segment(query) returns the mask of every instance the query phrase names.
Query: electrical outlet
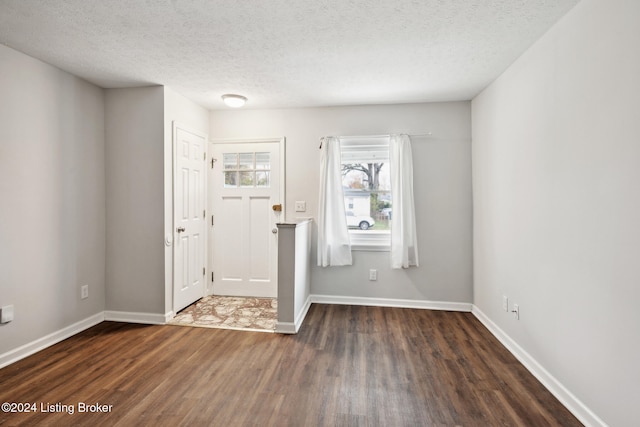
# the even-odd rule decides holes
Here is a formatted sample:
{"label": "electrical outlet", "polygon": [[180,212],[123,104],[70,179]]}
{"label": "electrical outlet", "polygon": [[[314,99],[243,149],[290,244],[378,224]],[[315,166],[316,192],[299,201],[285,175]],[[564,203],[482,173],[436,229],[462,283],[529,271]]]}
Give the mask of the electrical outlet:
{"label": "electrical outlet", "polygon": [[6,306],[0,307],[0,323],[5,324],[3,323],[8,323],[12,321],[14,317],[14,307],[13,305],[10,305]]}
{"label": "electrical outlet", "polygon": [[507,312],[508,312],[508,297],[504,295],[502,297],[502,306],[504,311]]}
{"label": "electrical outlet", "polygon": [[519,312],[519,305],[517,304],[513,304],[513,307],[512,314],[513,312],[517,320],[519,320],[520,315]]}
{"label": "electrical outlet", "polygon": [[89,295],[89,290],[88,285],[84,285],[82,286],[81,287],[81,299],[87,299]]}
{"label": "electrical outlet", "polygon": [[377,270],[375,269],[370,269],[369,272],[369,280],[372,281],[376,281],[377,279]]}

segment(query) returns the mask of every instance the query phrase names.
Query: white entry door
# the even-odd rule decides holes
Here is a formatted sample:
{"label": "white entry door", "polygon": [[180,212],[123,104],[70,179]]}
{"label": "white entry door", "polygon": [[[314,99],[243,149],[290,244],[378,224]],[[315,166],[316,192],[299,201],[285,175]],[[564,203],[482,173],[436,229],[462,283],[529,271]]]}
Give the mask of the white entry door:
{"label": "white entry door", "polygon": [[270,297],[277,297],[277,232],[276,223],[284,219],[281,202],[283,195],[281,165],[281,146],[285,140],[272,140],[262,142],[212,143],[213,163],[211,178],[210,203],[213,214],[211,240],[213,267],[213,294],[220,295]]}
{"label": "white entry door", "polygon": [[205,162],[206,137],[185,130],[174,125],[174,156],[175,160],[174,179],[174,283],[173,308],[175,313],[203,297],[205,293],[205,249],[206,245],[205,232],[206,160]]}

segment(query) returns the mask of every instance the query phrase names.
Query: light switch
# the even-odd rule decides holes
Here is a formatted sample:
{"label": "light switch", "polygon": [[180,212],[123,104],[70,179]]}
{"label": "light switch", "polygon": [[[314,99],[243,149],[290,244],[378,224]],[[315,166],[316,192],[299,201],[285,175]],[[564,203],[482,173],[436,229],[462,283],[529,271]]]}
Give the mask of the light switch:
{"label": "light switch", "polygon": [[298,212],[306,212],[306,202],[304,201],[296,201],[295,204],[295,211]]}

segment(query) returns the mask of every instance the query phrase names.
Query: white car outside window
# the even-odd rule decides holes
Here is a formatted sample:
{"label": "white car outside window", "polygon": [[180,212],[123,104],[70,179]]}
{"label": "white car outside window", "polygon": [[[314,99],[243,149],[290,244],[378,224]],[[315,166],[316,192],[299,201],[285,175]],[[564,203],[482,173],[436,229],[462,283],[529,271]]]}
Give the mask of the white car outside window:
{"label": "white car outside window", "polygon": [[375,225],[375,221],[369,216],[359,216],[355,215],[355,213],[351,211],[346,211],[347,227],[358,228],[362,230],[367,230]]}

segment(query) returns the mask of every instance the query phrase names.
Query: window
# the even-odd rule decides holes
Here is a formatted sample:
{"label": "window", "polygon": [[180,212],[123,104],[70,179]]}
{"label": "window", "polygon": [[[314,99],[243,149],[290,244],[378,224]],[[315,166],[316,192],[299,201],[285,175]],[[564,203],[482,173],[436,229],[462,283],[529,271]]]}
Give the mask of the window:
{"label": "window", "polygon": [[341,139],[341,160],[342,184],[344,193],[347,223],[353,250],[389,250],[390,244],[390,221],[392,213],[392,205],[389,157],[389,137],[373,138]]}
{"label": "window", "polygon": [[270,152],[250,152],[248,153],[223,153],[224,185],[225,188],[266,188],[270,187]]}
{"label": "window", "polygon": [[[319,206],[318,213],[318,267],[352,265],[352,249],[389,251],[392,268],[397,269],[418,266],[417,234],[413,185],[413,160],[410,137],[405,134],[394,134],[387,137],[350,137],[340,138],[329,136],[321,138]],[[385,220],[387,227],[383,227],[373,219],[365,224],[358,220],[348,219],[359,226],[350,232],[347,226],[347,218],[358,216],[349,214],[345,208],[345,187],[349,190],[360,190],[360,194],[369,193],[369,215],[377,215],[381,222]],[[389,186],[383,176],[384,164],[388,165]],[[360,178],[352,181],[347,177],[353,172],[360,173]],[[358,188],[357,182],[368,185],[364,188]],[[357,203],[354,198],[353,205],[355,211]],[[390,194],[396,195],[393,202]],[[388,201],[380,196],[389,196]],[[392,228],[387,224],[392,221]]]}

